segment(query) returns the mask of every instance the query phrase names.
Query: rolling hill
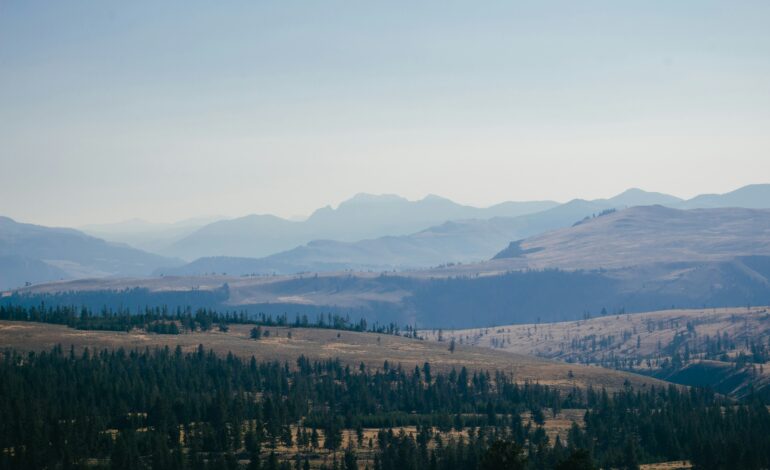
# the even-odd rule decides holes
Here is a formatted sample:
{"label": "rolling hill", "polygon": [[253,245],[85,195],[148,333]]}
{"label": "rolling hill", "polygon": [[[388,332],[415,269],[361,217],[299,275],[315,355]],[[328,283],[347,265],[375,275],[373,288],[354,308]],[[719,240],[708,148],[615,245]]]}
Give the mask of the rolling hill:
{"label": "rolling hill", "polygon": [[652,263],[726,261],[739,256],[770,255],[770,210],[741,209],[743,208],[679,210],[656,206],[642,206],[606,214],[580,223],[572,227],[550,232],[513,243],[493,258],[504,263],[510,269],[540,269],[549,268],[572,269],[613,269]]}
{"label": "rolling hill", "polygon": [[113,244],[72,229],[52,228],[29,224],[19,223],[7,217],[0,217],[0,287],[5,289],[22,286],[27,282],[34,283],[65,279],[111,276],[144,276],[161,266],[178,263],[179,261],[144,252],[124,245]]}

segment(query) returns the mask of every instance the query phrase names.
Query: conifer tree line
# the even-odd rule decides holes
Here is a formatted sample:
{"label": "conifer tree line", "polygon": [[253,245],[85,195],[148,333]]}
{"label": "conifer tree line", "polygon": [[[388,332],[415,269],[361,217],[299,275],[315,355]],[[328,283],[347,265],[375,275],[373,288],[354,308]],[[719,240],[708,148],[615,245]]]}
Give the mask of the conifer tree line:
{"label": "conifer tree line", "polygon": [[[293,364],[242,359],[231,354],[220,357],[200,346],[195,352],[185,353],[180,349],[88,351],[80,353],[60,347],[38,354],[4,350],[0,362],[0,469],[74,468],[163,469],[207,468],[216,469],[305,469],[324,450],[334,452],[323,468],[387,470],[426,469],[442,470],[508,468],[638,468],[639,463],[689,459],[699,468],[767,468],[770,464],[770,413],[759,397],[736,403],[703,389],[651,388],[644,390],[625,389],[614,393],[593,389],[564,392],[533,383],[518,384],[507,374],[453,370],[438,373],[429,363],[411,370],[387,363],[378,368],[344,366],[339,360],[312,361],[302,356]],[[549,416],[569,408],[585,410],[582,424],[572,426],[566,439],[551,440],[542,425]],[[342,431],[379,428],[376,440],[343,443]],[[294,446],[296,453],[288,456],[275,451],[280,446]],[[370,449],[371,460],[360,460],[361,450]],[[401,426],[416,426],[416,433],[397,431]]]}
{"label": "conifer tree line", "polygon": [[353,322],[350,317],[330,313],[317,315],[314,319],[298,314],[292,319],[286,313],[275,316],[262,313],[255,315],[244,312],[220,312],[216,310],[203,308],[196,309],[179,307],[172,310],[165,306],[149,307],[133,312],[127,309],[102,308],[98,313],[89,308],[61,305],[47,305],[43,303],[36,306],[9,305],[0,304],[0,320],[27,321],[65,325],[72,328],[83,330],[128,331],[135,328],[161,334],[177,334],[187,331],[207,331],[217,328],[226,332],[229,324],[251,324],[261,326],[303,328],[316,328],[398,335],[417,338],[416,328],[408,325],[403,328],[394,323],[383,324],[376,323],[369,325],[365,318]]}

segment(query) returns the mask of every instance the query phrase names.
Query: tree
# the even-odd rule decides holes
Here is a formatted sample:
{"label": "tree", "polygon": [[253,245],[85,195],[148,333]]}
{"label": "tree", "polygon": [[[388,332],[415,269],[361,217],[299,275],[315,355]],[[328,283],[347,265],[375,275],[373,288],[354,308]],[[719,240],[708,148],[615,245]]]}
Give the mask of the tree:
{"label": "tree", "polygon": [[277,454],[273,451],[270,452],[267,462],[267,467],[265,467],[269,470],[278,470],[279,466],[278,458]]}
{"label": "tree", "polygon": [[576,449],[564,460],[560,461],[554,468],[557,470],[594,470],[597,468],[589,452],[584,449]]}
{"label": "tree", "polygon": [[328,423],[324,430],[324,447],[329,450],[336,451],[341,446],[342,442],[342,436],[341,427],[336,419],[331,419]]}
{"label": "tree", "polygon": [[247,470],[260,470],[261,468],[261,464],[259,454],[258,452],[250,452],[249,455],[249,464],[248,462]]}
{"label": "tree", "polygon": [[166,442],[166,436],[159,435],[155,437],[154,445],[154,449],[152,457],[152,468],[161,470],[170,468],[172,464],[172,456]]}
{"label": "tree", "polygon": [[314,426],[312,429],[310,441],[311,448],[316,449],[319,447],[319,435],[317,430]]}
{"label": "tree", "polygon": [[482,457],[479,468],[482,470],[518,470],[526,468],[526,459],[522,454],[522,448],[514,442],[508,441],[497,440],[489,447]]}
{"label": "tree", "polygon": [[121,469],[132,470],[139,467],[140,464],[137,446],[132,431],[128,431],[119,433],[114,445],[110,461],[110,467],[116,469]]}
{"label": "tree", "polygon": [[453,336],[450,341],[449,348],[447,349],[451,352],[449,353],[454,353],[454,352],[456,348],[455,339]]}
{"label": "tree", "polygon": [[357,459],[355,453],[349,445],[345,451],[343,459],[344,465],[344,470],[358,470]]}
{"label": "tree", "polygon": [[638,453],[636,439],[632,436],[627,437],[623,452],[623,468],[626,470],[639,470]]}
{"label": "tree", "polygon": [[262,331],[261,326],[258,326],[251,329],[250,334],[251,339],[258,340],[260,339],[262,335]]}

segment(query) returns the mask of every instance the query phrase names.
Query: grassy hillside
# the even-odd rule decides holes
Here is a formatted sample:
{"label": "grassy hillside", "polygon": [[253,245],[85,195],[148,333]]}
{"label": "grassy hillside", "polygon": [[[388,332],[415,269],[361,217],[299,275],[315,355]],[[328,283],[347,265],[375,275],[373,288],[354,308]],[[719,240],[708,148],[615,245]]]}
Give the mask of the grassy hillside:
{"label": "grassy hillside", "polygon": [[459,330],[427,330],[420,333],[428,339],[448,341],[454,338],[458,344],[486,347],[491,349],[554,359],[570,363],[591,364],[640,372],[665,378],[674,382],[690,385],[709,386],[722,393],[743,397],[750,392],[750,388],[763,389],[770,386],[770,310],[766,307],[741,308],[674,310],[634,314],[610,314],[568,322],[523,324]]}

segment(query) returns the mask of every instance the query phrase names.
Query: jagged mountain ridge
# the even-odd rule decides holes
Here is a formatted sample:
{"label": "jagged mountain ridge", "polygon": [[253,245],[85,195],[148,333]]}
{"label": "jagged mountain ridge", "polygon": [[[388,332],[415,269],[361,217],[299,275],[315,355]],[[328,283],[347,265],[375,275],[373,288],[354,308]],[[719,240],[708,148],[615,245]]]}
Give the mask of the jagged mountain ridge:
{"label": "jagged mountain ridge", "polygon": [[556,206],[556,202],[544,201],[503,203],[487,208],[477,208],[458,204],[437,196],[430,196],[414,202],[394,195],[377,196],[360,194],[342,203],[335,209],[328,206],[317,210],[306,221],[291,221],[271,215],[253,215],[209,224],[170,246],[163,253],[187,259],[195,259],[208,256],[263,257],[300,246],[315,240],[329,240],[349,242],[386,236],[397,236],[412,233],[447,221],[474,218],[489,218],[501,216],[515,216],[537,212]]}

